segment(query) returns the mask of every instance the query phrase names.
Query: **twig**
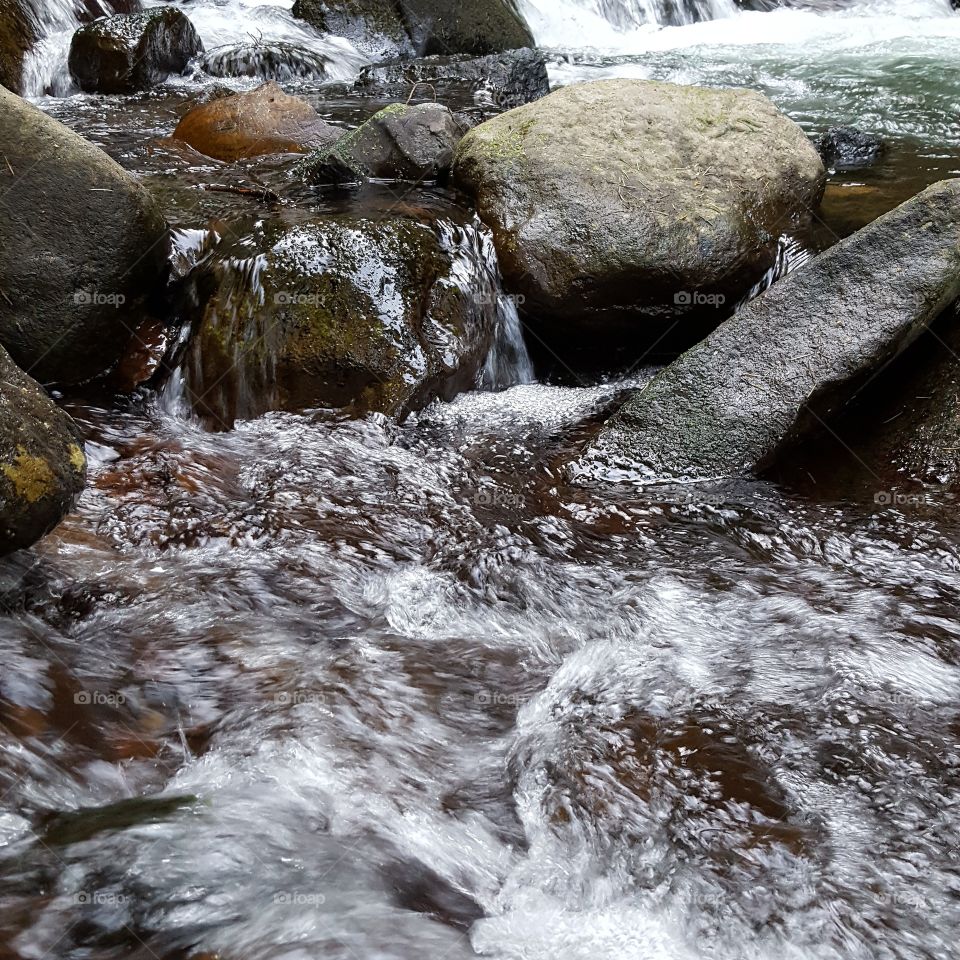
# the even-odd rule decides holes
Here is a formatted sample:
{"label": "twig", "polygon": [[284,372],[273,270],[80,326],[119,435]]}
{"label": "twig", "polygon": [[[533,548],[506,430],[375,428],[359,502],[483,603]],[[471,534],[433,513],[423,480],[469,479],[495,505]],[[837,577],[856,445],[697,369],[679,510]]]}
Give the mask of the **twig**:
{"label": "twig", "polygon": [[283,200],[278,194],[271,190],[264,188],[255,188],[236,186],[213,184],[204,184],[203,189],[209,192],[231,193],[243,196],[249,196],[267,203],[279,203]]}

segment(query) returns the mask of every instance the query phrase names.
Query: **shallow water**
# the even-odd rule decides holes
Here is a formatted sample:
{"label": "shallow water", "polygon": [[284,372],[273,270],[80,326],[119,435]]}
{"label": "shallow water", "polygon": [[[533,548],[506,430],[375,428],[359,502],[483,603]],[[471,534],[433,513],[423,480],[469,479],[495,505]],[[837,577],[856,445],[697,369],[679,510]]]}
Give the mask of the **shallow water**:
{"label": "shallow water", "polygon": [[[40,545],[0,563],[0,958],[289,960],[491,956],[505,960],[783,960],[946,960],[955,956],[960,922],[960,710],[960,526],[954,487],[919,485],[875,463],[839,462],[833,447],[786,479],[650,490],[572,487],[564,467],[617,401],[651,374],[643,358],[599,385],[553,361],[551,381],[469,393],[396,424],[375,415],[355,422],[324,411],[270,415],[212,434],[186,411],[178,376],[162,393],[68,401],[87,435],[92,480],[74,515]],[[943,4],[911,4],[904,14],[754,14],[666,29],[603,27],[621,47],[555,53],[555,82],[618,74],[759,86],[812,132],[852,119],[889,134],[893,149],[877,169],[833,177],[812,249],[824,246],[957,167],[955,27]],[[159,189],[187,261],[212,221],[226,229],[250,218],[249,199],[200,191],[205,182],[286,184],[284,163],[239,171],[182,154],[163,140],[205,84],[187,78],[141,98],[43,98],[40,102]],[[456,198],[439,188],[398,196],[377,187],[345,197],[289,195],[306,210],[379,214],[392,207],[441,218]],[[353,123],[377,106],[325,85],[298,85],[334,122]],[[519,373],[515,320],[506,305],[502,352],[491,359],[488,387]],[[226,31],[239,6],[196,0],[191,14]]]}

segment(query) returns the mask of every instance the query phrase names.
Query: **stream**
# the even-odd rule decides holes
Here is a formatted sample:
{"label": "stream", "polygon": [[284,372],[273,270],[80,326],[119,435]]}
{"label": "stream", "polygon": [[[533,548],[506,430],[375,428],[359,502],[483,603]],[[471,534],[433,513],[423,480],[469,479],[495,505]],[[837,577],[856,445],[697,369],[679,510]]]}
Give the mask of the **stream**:
{"label": "stream", "polygon": [[[354,420],[326,410],[267,414],[215,433],[191,411],[179,370],[157,391],[63,398],[86,435],[90,480],[76,510],[50,537],[0,563],[0,960],[456,960],[953,960],[960,940],[960,489],[909,481],[830,443],[805,468],[774,479],[664,489],[572,486],[564,467],[618,403],[653,373],[647,355],[587,377],[520,329],[515,307],[500,289],[500,331],[482,388],[395,422],[377,414]],[[832,175],[807,257],[933,182],[960,174],[960,15],[944,0],[864,0],[837,11],[738,12],[731,0],[692,3],[706,19],[662,27],[655,0],[521,0],[557,85],[616,75],[761,89],[810,134],[847,122],[884,135],[892,149],[876,168]],[[158,194],[177,237],[180,265],[192,263],[208,229],[243,236],[253,212],[249,197],[200,191],[205,182],[283,183],[289,161],[204,165],[166,140],[180,116],[214,81],[196,73],[128,98],[78,95],[64,67],[71,22],[59,18],[26,67],[35,103],[105,149]],[[256,34],[303,43],[331,58],[329,81],[283,84],[345,127],[384,106],[347,85],[366,61],[346,40],[319,36],[290,16],[288,1],[194,0],[182,4],[209,48]],[[306,210],[377,216],[408,208],[444,224],[457,199],[440,187],[402,196],[373,184],[349,196],[299,196]]]}

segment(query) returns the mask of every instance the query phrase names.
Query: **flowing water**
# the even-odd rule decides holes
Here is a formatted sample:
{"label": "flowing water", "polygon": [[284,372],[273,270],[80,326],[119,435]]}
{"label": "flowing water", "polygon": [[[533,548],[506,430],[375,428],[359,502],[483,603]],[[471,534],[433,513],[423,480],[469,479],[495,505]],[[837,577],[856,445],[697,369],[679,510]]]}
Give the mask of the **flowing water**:
{"label": "flowing water", "polygon": [[[488,957],[511,960],[949,960],[960,942],[960,527],[954,485],[923,486],[838,447],[775,480],[645,490],[570,486],[563,468],[615,404],[651,374],[643,356],[601,383],[526,354],[516,301],[495,287],[500,332],[480,389],[396,423],[376,415],[354,421],[326,411],[268,414],[214,434],[191,414],[178,373],[160,393],[66,399],[87,436],[91,481],[74,514],[46,541],[0,563],[0,958],[10,960],[279,960]],[[811,132],[851,120],[888,136],[892,151],[877,169],[832,178],[815,245],[826,245],[929,182],[960,170],[960,76],[955,67],[960,18],[941,2],[856,3],[834,12],[737,13],[727,2],[671,5],[690,23],[661,27],[655,2],[523,0],[558,83],[618,75],[759,87]],[[197,164],[163,139],[206,83],[200,76],[133,98],[41,97],[63,65],[51,54],[35,92],[40,105],[105,147],[157,191],[177,232],[176,266],[187,270],[215,231],[243,230],[251,200],[197,189],[210,181],[284,183],[284,164],[262,163],[249,171]],[[341,42],[293,24],[283,3],[185,2],[209,47],[243,36],[252,21],[325,51],[339,46],[344,77],[360,64]],[[400,197],[375,186],[349,199],[294,197],[317,212],[445,218],[457,198],[435,187]],[[332,121],[351,124],[380,106],[329,84],[296,84]],[[785,266],[810,254],[786,242]]]}

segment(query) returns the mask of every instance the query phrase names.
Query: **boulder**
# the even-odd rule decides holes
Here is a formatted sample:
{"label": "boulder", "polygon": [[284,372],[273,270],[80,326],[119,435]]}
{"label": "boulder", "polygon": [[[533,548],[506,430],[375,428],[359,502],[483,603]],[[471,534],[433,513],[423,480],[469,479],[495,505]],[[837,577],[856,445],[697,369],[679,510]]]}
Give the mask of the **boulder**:
{"label": "boulder", "polygon": [[464,54],[479,56],[535,46],[535,41],[529,27],[518,11],[514,0],[471,0],[467,3],[457,0],[397,0],[417,56]]}
{"label": "boulder", "polygon": [[222,78],[227,77],[251,77],[265,80],[286,81],[294,79],[309,79],[322,80],[326,78],[329,58],[294,44],[278,42],[252,42],[218,47],[206,53],[201,62],[201,69],[211,76]]}
{"label": "boulder", "polygon": [[303,99],[285,94],[276,82],[270,81],[252,91],[215,99],[191,109],[180,121],[173,134],[174,138],[184,141],[205,155],[228,162],[274,153],[304,153],[332,145],[344,132],[323,120],[312,106]]}
{"label": "boulder", "polygon": [[393,4],[380,0],[296,0],[292,12],[321,31],[347,37],[361,49],[378,59],[394,56],[416,56],[466,54],[481,56],[535,45],[531,32],[512,0],[397,0]]}
{"label": "boulder", "polygon": [[120,94],[148,88],[166,79],[169,75],[183,73],[191,59],[204,50],[200,39],[189,19],[176,7],[159,7],[143,13],[122,14],[97,20],[78,29],[72,40],[69,56],[69,71],[82,90],[107,94]]}
{"label": "boulder", "polygon": [[296,410],[315,407],[344,408],[357,415],[375,410],[398,417],[439,397],[448,398],[475,385],[495,335],[497,271],[489,238],[475,223],[426,222],[403,218],[381,221],[344,217],[318,219],[308,214],[288,212],[286,222],[259,219],[239,241],[224,241],[211,260],[192,277],[199,303],[206,304],[186,361],[186,388],[195,409],[216,427],[230,428],[235,419],[251,418],[273,409]]}
{"label": "boulder", "polygon": [[395,3],[382,0],[296,0],[292,9],[293,15],[308,22],[318,31],[347,38],[360,50],[375,60],[399,56],[409,56],[413,54],[413,47],[399,10]]}
{"label": "boulder", "polygon": [[817,150],[826,166],[837,171],[857,169],[870,166],[882,158],[887,149],[887,143],[881,138],[853,127],[835,127],[827,130],[816,141]]}
{"label": "boulder", "polygon": [[764,469],[784,450],[818,429],[872,376],[876,375],[960,296],[960,180],[937,183],[784,278],[656,376],[611,419],[573,472],[584,477],[634,476],[643,479],[727,477]]}
{"label": "boulder", "polygon": [[22,0],[4,0],[0,5],[0,85],[15,92],[20,91],[24,56],[36,39],[37,34],[35,19]]}
{"label": "boulder", "polygon": [[428,57],[409,61],[397,60],[364,68],[355,85],[366,94],[404,91],[404,96],[419,85],[424,89],[466,88],[468,93],[488,101],[499,110],[509,110],[549,95],[550,87],[546,61],[541,52],[529,48],[481,57],[473,57],[466,55]]}
{"label": "boulder", "polygon": [[67,414],[55,406],[42,388],[15,365],[6,351],[0,346],[0,557],[28,546],[41,538],[62,520],[83,488],[86,466],[79,430]]}
{"label": "boulder", "polygon": [[447,107],[434,103],[415,105],[394,104],[382,110],[355,130],[344,135],[329,149],[316,152],[301,165],[298,174],[309,184],[358,182],[367,177],[378,179],[413,181],[437,180],[446,176],[451,168],[456,147],[465,131]]}
{"label": "boulder", "polygon": [[528,312],[541,318],[545,332],[608,332],[652,341],[682,317],[725,316],[775,262],[778,238],[820,201],[826,177],[820,158],[801,130],[758,92],[736,89],[708,89],[645,81],[611,80],[569,86],[536,102],[502,114],[471,130],[459,144],[453,180],[474,198],[481,217],[492,228],[508,289],[525,297]]}
{"label": "boulder", "polygon": [[168,270],[167,227],[154,198],[104,152],[19,97],[0,89],[0,140],[4,156],[0,172],[0,341],[20,366],[41,382],[77,383],[94,377],[110,368],[121,355],[153,295],[164,289]]}

